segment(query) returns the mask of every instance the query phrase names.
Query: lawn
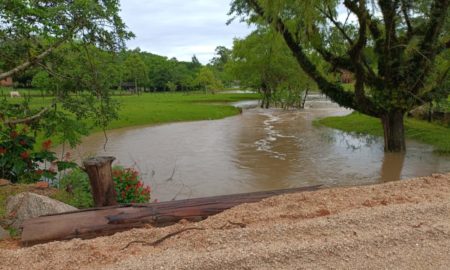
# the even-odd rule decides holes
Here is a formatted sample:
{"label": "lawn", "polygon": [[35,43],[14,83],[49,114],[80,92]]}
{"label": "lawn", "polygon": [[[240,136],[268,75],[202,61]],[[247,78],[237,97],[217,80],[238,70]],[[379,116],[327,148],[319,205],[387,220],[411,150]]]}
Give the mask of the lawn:
{"label": "lawn", "polygon": [[[447,154],[450,154],[450,128],[445,127],[438,124],[428,122],[409,118],[405,119],[405,133],[407,138],[428,144],[433,145],[436,152]],[[376,118],[371,117],[355,112],[349,115],[341,117],[329,117],[316,120],[315,124],[323,125],[329,127],[334,128],[348,132],[352,132],[360,134],[368,134],[378,136],[383,136],[383,132],[380,120]]]}
{"label": "lawn", "polygon": [[[238,94],[234,93],[206,94],[196,92],[192,93],[144,93],[140,95],[115,96],[114,99],[119,100],[121,105],[120,106],[119,119],[112,122],[107,129],[113,129],[133,126],[174,122],[219,119],[238,114],[240,109],[226,104],[226,103],[244,100],[260,99],[259,94]],[[45,97],[36,97],[31,99],[31,103],[32,107],[43,107],[51,103],[51,98]],[[19,102],[21,98],[10,99]],[[100,130],[94,128],[93,132]]]}
{"label": "lawn", "polygon": [[238,108],[225,104],[225,103],[243,100],[259,99],[259,94],[202,94],[196,93],[192,94],[174,93],[155,93],[153,94],[144,94],[140,96],[132,96],[116,97],[121,103],[120,119],[112,122],[109,127],[110,129],[148,124],[155,124],[184,121],[206,120],[219,119],[238,114],[240,112]]}

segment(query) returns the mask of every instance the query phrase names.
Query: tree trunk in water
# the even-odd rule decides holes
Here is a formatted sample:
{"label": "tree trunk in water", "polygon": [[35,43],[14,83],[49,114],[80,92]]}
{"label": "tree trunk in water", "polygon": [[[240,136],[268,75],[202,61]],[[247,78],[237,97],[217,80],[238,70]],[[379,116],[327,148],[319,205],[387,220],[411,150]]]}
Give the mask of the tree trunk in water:
{"label": "tree trunk in water", "polygon": [[386,152],[405,152],[406,150],[404,128],[404,113],[400,110],[395,110],[382,115],[381,119],[384,131],[384,138],[385,148],[384,146]]}

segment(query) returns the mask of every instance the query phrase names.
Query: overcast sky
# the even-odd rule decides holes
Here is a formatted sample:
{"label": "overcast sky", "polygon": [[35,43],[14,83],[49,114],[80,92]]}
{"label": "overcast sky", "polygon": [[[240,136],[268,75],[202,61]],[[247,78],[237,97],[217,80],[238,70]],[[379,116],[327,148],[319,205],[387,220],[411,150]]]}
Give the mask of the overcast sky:
{"label": "overcast sky", "polygon": [[229,18],[228,14],[230,0],[121,0],[121,16],[129,28],[136,36],[136,38],[128,42],[128,47],[132,49],[138,47],[145,51],[170,57],[175,57],[179,60],[190,61],[194,53],[200,61],[205,64],[213,57],[215,48],[220,45],[231,48],[234,37],[244,37],[250,33],[251,29],[244,23],[239,23],[238,20],[227,26],[226,22]]}

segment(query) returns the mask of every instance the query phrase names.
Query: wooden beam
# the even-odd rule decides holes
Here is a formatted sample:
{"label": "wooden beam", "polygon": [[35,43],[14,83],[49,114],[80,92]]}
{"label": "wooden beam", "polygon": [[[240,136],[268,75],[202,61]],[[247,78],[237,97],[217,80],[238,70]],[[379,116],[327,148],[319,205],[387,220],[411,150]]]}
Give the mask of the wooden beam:
{"label": "wooden beam", "polygon": [[110,235],[118,232],[140,227],[150,223],[156,226],[164,226],[176,223],[182,219],[186,219],[196,221],[201,220],[243,203],[253,203],[269,197],[285,194],[318,190],[320,186],[314,186],[279,190],[240,194],[236,194],[156,203],[142,204],[132,204],[89,209],[66,213],[44,216],[27,220],[22,225],[23,229],[21,243],[24,246],[29,246],[41,243],[60,240],[67,240],[75,238],[87,239],[101,236]]}

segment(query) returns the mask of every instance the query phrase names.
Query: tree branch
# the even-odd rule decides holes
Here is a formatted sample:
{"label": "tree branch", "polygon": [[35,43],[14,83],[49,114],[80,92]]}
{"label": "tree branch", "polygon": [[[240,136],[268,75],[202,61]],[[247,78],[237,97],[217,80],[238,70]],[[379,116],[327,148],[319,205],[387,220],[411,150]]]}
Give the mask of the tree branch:
{"label": "tree branch", "polygon": [[349,44],[349,45],[353,45],[354,42],[353,41],[343,28],[340,22],[336,21],[333,16],[331,10],[329,6],[327,6],[327,11],[324,10],[319,7],[316,8],[328,19],[332,22],[334,26],[338,29]]}
{"label": "tree branch", "polygon": [[405,22],[407,26],[407,39],[409,40],[413,35],[414,31],[408,14],[408,7],[406,2],[404,1],[406,0],[402,0],[401,3],[401,8]]}
{"label": "tree branch", "polygon": [[56,105],[56,99],[51,105],[47,107],[42,109],[41,111],[36,114],[32,116],[28,117],[22,119],[8,120],[3,121],[3,124],[6,125],[10,125],[25,124],[29,124],[34,121],[38,119],[39,119],[52,108]]}
{"label": "tree branch", "polygon": [[[436,56],[439,52],[438,40],[444,26],[449,5],[449,0],[435,0],[431,8],[430,15],[430,20],[427,26],[425,27],[426,31],[419,48],[419,52],[410,61],[411,70],[409,74],[421,81],[423,81],[432,68],[428,61],[433,61]],[[410,91],[417,94],[423,86],[423,83],[417,83]],[[448,43],[444,46],[449,46],[449,41]]]}
{"label": "tree branch", "polygon": [[25,70],[31,66],[39,62],[49,55],[52,51],[61,45],[67,40],[70,35],[65,36],[67,37],[62,38],[56,42],[51,46],[41,53],[33,58],[25,62],[6,72],[0,73],[0,80],[2,80],[6,78],[16,74],[17,73]]}

